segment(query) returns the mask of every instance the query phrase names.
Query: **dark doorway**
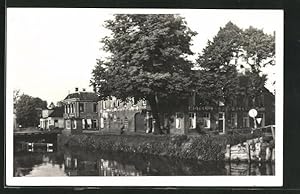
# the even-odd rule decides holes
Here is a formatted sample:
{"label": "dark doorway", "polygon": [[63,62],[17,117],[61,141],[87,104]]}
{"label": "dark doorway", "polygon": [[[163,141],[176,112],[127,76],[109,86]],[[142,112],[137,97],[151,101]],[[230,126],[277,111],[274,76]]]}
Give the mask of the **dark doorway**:
{"label": "dark doorway", "polygon": [[219,132],[220,133],[224,133],[225,131],[225,113],[223,112],[219,112],[218,126]]}
{"label": "dark doorway", "polygon": [[141,113],[136,113],[134,118],[135,120],[135,132],[145,132],[144,117],[145,116]]}

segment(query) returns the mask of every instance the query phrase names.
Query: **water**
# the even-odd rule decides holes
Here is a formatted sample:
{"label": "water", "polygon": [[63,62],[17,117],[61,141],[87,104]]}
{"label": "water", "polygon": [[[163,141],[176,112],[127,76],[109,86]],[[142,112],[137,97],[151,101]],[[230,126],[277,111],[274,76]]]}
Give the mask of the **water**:
{"label": "water", "polygon": [[230,164],[222,162],[204,162],[193,160],[183,160],[166,158],[123,153],[107,153],[91,152],[84,150],[77,150],[63,149],[52,153],[42,152],[15,152],[14,169],[14,176],[42,176],[46,177],[51,176],[176,176],[187,175],[191,176],[214,175],[274,175],[274,164],[268,163],[255,164],[241,163],[234,163]]}

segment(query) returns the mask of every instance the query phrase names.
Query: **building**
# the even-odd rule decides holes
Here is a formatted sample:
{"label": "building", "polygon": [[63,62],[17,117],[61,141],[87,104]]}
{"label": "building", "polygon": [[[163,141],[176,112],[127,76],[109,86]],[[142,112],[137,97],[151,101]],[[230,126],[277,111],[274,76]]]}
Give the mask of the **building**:
{"label": "building", "polygon": [[44,130],[57,129],[63,129],[64,127],[64,121],[63,114],[64,110],[62,106],[58,107],[55,107],[53,103],[49,105],[50,106],[46,109],[42,110],[42,114],[40,120],[40,128]]}
{"label": "building", "polygon": [[[188,117],[188,129],[200,129],[216,131],[220,133],[226,133],[226,130],[237,129],[253,128],[255,124],[253,123],[256,122],[256,127],[263,127],[267,125],[275,125],[275,96],[265,88],[264,89],[261,95],[255,98],[251,98],[247,96],[241,96],[237,97],[228,104],[220,103],[217,105],[209,105],[203,106],[197,103],[197,99],[194,100],[194,103],[190,104],[189,108]],[[250,109],[255,109],[258,113],[255,119],[251,118],[248,113]]]}
{"label": "building", "polygon": [[100,131],[109,132],[107,131],[114,132],[119,132],[123,126],[124,131],[131,132],[141,132],[145,133],[147,131],[147,127],[150,128],[147,122],[146,118],[149,117],[147,110],[147,106],[146,101],[135,102],[133,98],[128,100],[128,102],[126,103],[114,97],[110,97],[110,98],[106,100],[102,100],[98,102],[98,109],[99,125]]}
{"label": "building", "polygon": [[79,91],[78,88],[75,88],[75,92],[68,95],[67,96],[62,102],[64,105],[64,112],[63,117],[65,122],[65,126],[64,133],[81,133],[83,129],[84,130],[98,130],[98,118],[97,107],[98,97],[95,93],[91,92],[86,92],[83,88],[83,91]]}
{"label": "building", "polygon": [[[165,106],[167,111],[160,113],[161,128],[164,133],[177,134],[182,134],[197,133],[201,131],[209,131],[224,134],[229,130],[240,129],[253,128],[256,121],[256,127],[262,127],[275,124],[275,96],[265,88],[264,88],[261,94],[255,98],[251,98],[247,96],[239,96],[227,104],[220,102],[208,105],[203,105],[200,103],[201,99],[194,95],[175,106],[172,106],[160,104],[160,107]],[[115,98],[108,100],[98,102],[99,112],[100,130],[105,131],[116,131],[120,132],[120,128],[124,125],[125,127],[125,131],[150,133],[154,131],[154,120],[149,106],[146,101],[142,101],[135,104],[131,102],[126,104]],[[255,119],[255,121],[248,113],[250,109],[255,109],[258,113]]]}

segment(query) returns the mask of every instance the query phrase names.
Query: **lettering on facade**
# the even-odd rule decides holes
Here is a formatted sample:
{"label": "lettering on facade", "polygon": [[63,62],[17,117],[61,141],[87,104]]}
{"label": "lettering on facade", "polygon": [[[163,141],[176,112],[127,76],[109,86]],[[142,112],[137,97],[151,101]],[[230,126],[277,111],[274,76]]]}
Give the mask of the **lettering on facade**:
{"label": "lettering on facade", "polygon": [[[252,108],[248,107],[224,107],[226,106],[219,107],[203,106],[189,106],[189,111],[221,111],[219,112],[230,111],[234,112],[239,111],[248,111]],[[259,111],[263,111],[266,109],[263,107],[261,107],[256,109]]]}

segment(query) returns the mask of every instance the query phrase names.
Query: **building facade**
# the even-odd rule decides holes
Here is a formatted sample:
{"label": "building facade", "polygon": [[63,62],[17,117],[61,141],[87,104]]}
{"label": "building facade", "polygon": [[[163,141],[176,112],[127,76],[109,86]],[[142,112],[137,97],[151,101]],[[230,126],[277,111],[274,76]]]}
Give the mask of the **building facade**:
{"label": "building facade", "polygon": [[134,102],[134,99],[131,99],[126,103],[114,97],[110,97],[110,98],[106,100],[102,100],[98,102],[99,130],[105,132],[120,132],[121,128],[125,131],[130,132],[147,132],[147,126],[150,127],[147,123],[147,116],[148,114],[146,101]]}
{"label": "building facade", "polygon": [[95,93],[91,92],[87,92],[84,90],[79,92],[77,87],[74,93],[69,94],[62,102],[64,105],[64,112],[63,116],[65,124],[64,134],[65,133],[81,133],[83,129],[84,130],[98,130],[98,118],[97,107],[98,97]]}
{"label": "building facade", "polygon": [[[168,134],[183,134],[198,133],[202,131],[210,131],[222,134],[226,133],[228,130],[252,128],[256,125],[258,127],[262,127],[275,124],[275,96],[265,88],[261,95],[255,98],[251,98],[247,96],[240,96],[226,104],[220,102],[213,105],[201,105],[195,95],[175,106],[164,105],[160,104],[160,107],[164,106],[166,111],[159,114],[160,119],[161,131]],[[99,101],[98,104],[99,130],[105,132],[120,132],[120,130],[124,125],[124,130],[130,132],[134,132],[149,133],[154,132],[155,119],[153,119],[151,109],[146,101],[140,101],[135,104],[133,100],[128,103],[124,103],[113,97],[109,98],[111,99]],[[255,121],[248,113],[252,108],[258,111]]]}
{"label": "building facade", "polygon": [[62,129],[64,128],[64,124],[63,111],[64,111],[63,107],[48,107],[51,109],[46,109],[42,110],[42,115],[40,119],[40,128],[44,130],[58,129]]}
{"label": "building facade", "polygon": [[[231,102],[227,104],[219,103],[219,106],[202,106],[196,103],[192,103],[189,107],[188,118],[188,129],[197,129],[212,130],[217,131],[220,133],[226,133],[226,130],[238,129],[253,128],[254,126],[258,127],[262,127],[275,124],[275,96],[265,88],[261,95],[255,98],[251,98],[247,96],[241,96],[237,97]],[[255,109],[258,113],[255,119],[249,116],[249,110]]]}

